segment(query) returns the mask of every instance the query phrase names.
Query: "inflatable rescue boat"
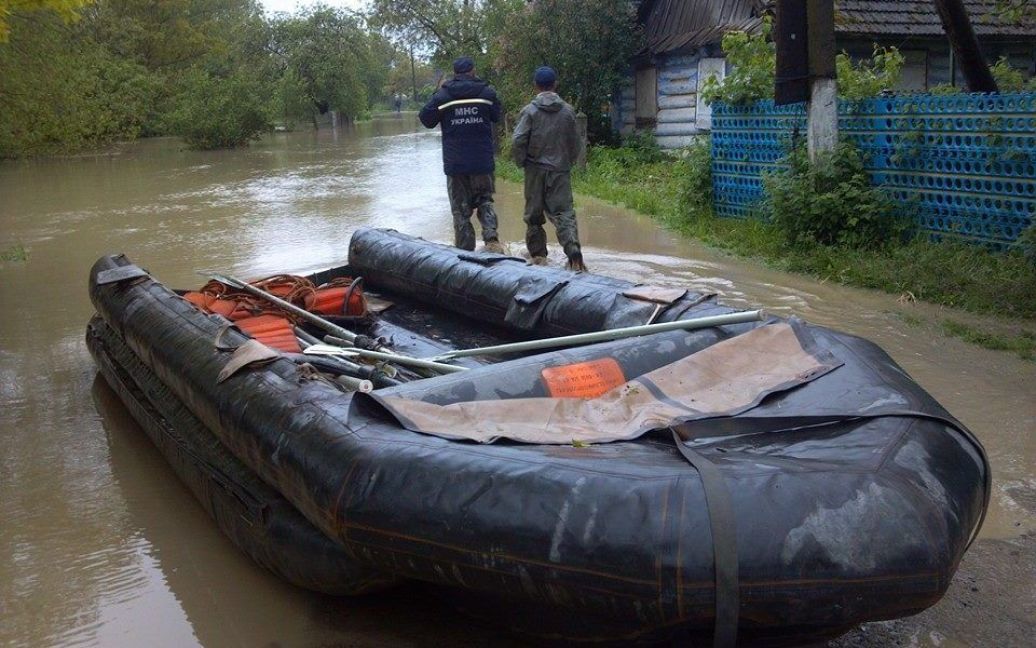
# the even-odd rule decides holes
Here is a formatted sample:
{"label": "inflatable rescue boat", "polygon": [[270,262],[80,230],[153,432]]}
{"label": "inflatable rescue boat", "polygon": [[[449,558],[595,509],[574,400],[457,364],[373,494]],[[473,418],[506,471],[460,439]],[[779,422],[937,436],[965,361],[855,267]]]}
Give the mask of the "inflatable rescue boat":
{"label": "inflatable rescue boat", "polygon": [[385,230],[363,229],[352,235],[347,265],[303,277],[279,276],[248,284],[218,275],[199,290],[171,290],[123,256],[103,256],[91,270],[89,289],[96,312],[86,338],[100,372],[227,536],[260,564],[299,586],[333,594],[360,594],[415,579],[439,585],[460,607],[538,639],[651,642],[685,638],[718,645],[799,643],[839,635],[861,622],[912,615],[939,601],[982,522],[990,494],[990,471],[981,443],[876,346],[866,340],[793,319],[746,317],[705,294],[526,264],[515,257],[464,251]]}

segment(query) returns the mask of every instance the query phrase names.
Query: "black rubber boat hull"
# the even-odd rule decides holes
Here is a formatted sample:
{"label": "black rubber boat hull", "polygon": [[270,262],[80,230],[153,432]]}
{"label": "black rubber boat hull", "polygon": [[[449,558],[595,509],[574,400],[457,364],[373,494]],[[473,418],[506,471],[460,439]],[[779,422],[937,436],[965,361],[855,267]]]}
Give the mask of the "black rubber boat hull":
{"label": "black rubber boat hull", "polygon": [[[211,344],[225,322],[202,314],[149,276],[104,286],[95,283],[97,273],[129,262],[106,256],[91,271],[91,296],[97,309],[128,347],[233,455],[291,503],[313,526],[342,545],[361,565],[372,570],[483,593],[520,619],[523,611],[550,605],[561,619],[604,618],[645,633],[708,634],[714,625],[716,598],[713,543],[701,481],[665,436],[591,447],[462,444],[407,431],[378,408],[357,402],[320,383],[301,380],[295,365],[284,359],[217,385],[215,379],[228,357]],[[837,381],[819,380],[763,403],[752,414],[760,418],[815,411],[852,413],[835,423],[773,434],[721,435],[694,446],[721,467],[736,513],[742,642],[799,640],[837,634],[860,622],[904,616],[927,608],[941,597],[982,517],[988,496],[988,468],[979,445],[948,419],[902,417],[858,418],[860,411],[889,398],[899,407],[946,418],[946,413],[873,343],[818,327],[809,327],[818,343],[845,360]],[[628,283],[556,272],[575,296],[567,310],[561,291],[548,292],[535,317],[562,332],[604,321],[615,327],[632,308],[618,296]],[[393,251],[363,268],[368,285],[379,287],[379,276],[397,274],[383,284],[411,297],[397,269],[441,275],[435,288],[463,294],[471,279],[451,288],[448,277],[459,277],[457,251],[386,233],[383,240]],[[549,270],[516,268],[499,274],[512,296],[522,283],[552,281]],[[726,310],[688,294],[675,318]],[[686,344],[704,346],[737,333],[733,329],[686,334]],[[510,366],[482,369],[488,381]],[[565,312],[586,308],[575,321],[565,319]],[[246,338],[232,331],[224,340],[239,343]],[[545,362],[571,361],[573,352]],[[423,262],[407,265],[407,255]]]}
{"label": "black rubber boat hull", "polygon": [[296,509],[225,450],[216,439],[125,346],[108,325],[96,317],[88,324],[86,342],[101,375],[173,469],[224,534],[243,552],[284,580],[310,590],[333,595],[357,595],[385,589],[398,581],[394,577],[361,564],[341,546],[313,527]]}

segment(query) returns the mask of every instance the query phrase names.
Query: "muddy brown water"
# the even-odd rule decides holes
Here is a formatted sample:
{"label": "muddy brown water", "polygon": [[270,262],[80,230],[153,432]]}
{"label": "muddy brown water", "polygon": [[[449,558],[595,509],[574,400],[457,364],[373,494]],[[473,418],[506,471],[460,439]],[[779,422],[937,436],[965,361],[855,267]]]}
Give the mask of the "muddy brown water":
{"label": "muddy brown water", "polygon": [[[92,309],[86,291],[87,270],[101,253],[124,252],[170,286],[200,285],[195,269],[216,268],[245,276],[311,270],[342,262],[351,230],[362,225],[391,227],[437,241],[452,238],[437,134],[420,130],[412,115],[382,118],[339,132],[279,134],[247,149],[228,152],[185,152],[174,139],[127,144],[117,154],[0,164],[0,251],[20,242],[30,251],[27,261],[0,264],[0,645],[323,646],[499,644],[503,639],[494,628],[470,622],[434,593],[419,587],[357,600],[318,596],[284,584],[249,561],[223,538],[96,374],[82,339]],[[970,645],[992,641],[1004,645],[1032,637],[1036,516],[1036,363],[941,336],[937,325],[948,313],[932,306],[900,303],[895,297],[777,272],[677,238],[648,218],[586,197],[576,201],[587,262],[596,271],[633,280],[711,290],[735,306],[760,306],[865,336],[883,346],[915,379],[977,433],[988,449],[996,478],[990,513],[979,541],[965,559],[949,596],[918,618],[863,627],[842,640],[848,645]],[[497,192],[502,234],[517,254],[522,235],[520,187],[501,182]]]}

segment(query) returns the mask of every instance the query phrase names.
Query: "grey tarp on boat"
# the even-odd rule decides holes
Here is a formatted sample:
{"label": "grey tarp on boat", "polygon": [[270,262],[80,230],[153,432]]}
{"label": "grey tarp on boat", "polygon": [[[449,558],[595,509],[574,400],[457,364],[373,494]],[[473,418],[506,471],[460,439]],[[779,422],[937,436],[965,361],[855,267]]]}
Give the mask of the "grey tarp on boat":
{"label": "grey tarp on boat", "polygon": [[[628,380],[618,362],[605,352],[599,358],[545,368],[533,361],[533,372],[516,369],[506,375],[509,397],[458,401],[456,397],[472,391],[471,386],[486,380],[497,382],[501,376],[490,368],[471,370],[437,382],[434,394],[426,387],[405,385],[362,396],[376,400],[396,417],[406,429],[445,437],[491,442],[501,438],[528,443],[551,444],[578,442],[597,443],[633,439],[652,429],[663,429],[685,421],[739,414],[758,404],[765,396],[802,385],[842,365],[830,353],[817,347],[808,331],[798,323],[774,322],[682,357]],[[525,379],[544,384],[550,396],[515,395]],[[532,384],[524,393],[539,391]],[[640,343],[654,344],[649,337]]]}

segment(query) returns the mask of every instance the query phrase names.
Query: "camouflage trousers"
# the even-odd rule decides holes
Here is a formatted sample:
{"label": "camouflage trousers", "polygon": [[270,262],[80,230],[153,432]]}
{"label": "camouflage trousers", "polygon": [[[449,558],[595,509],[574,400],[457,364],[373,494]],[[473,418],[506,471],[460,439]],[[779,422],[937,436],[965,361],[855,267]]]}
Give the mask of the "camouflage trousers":
{"label": "camouflage trousers", "polygon": [[571,258],[581,253],[575,212],[573,206],[570,172],[561,172],[529,164],[524,168],[524,187],[525,205],[524,220],[526,224],[526,244],[531,257],[547,257],[546,234],[543,227],[546,216],[555,227],[557,237],[567,257]]}
{"label": "camouflage trousers", "polygon": [[482,174],[478,175],[447,175],[447,186],[453,220],[456,247],[467,250],[474,250],[476,242],[474,228],[471,222],[472,212],[476,213],[481,227],[483,240],[487,242],[498,239],[497,226],[497,217],[493,205],[493,196],[495,185],[493,174]]}

